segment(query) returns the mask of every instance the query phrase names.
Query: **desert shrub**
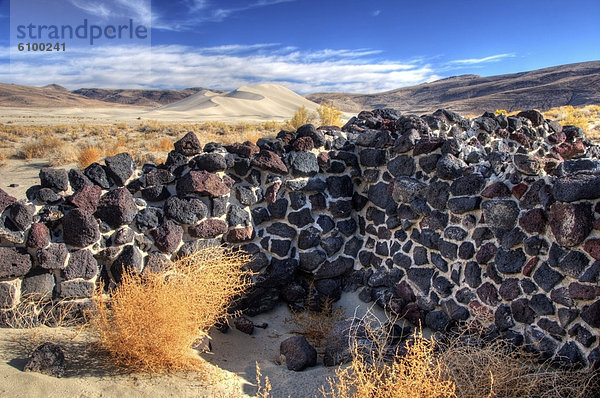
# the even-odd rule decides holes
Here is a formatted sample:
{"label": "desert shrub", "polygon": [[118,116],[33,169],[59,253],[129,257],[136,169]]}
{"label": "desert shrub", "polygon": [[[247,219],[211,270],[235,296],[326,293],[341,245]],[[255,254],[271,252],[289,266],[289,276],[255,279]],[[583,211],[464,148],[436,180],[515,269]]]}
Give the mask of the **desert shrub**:
{"label": "desert shrub", "polygon": [[520,397],[555,398],[596,398],[600,387],[598,371],[553,366],[551,362],[540,362],[538,357],[522,347],[516,347],[506,340],[490,337],[490,314],[476,313],[473,320],[457,329],[452,335],[427,339],[418,330],[400,349],[385,345],[390,333],[369,313],[363,320],[367,335],[374,344],[368,345],[355,336],[351,336],[353,360],[347,367],[342,366],[337,369],[334,377],[328,380],[328,388],[322,387],[321,392],[323,396],[336,398],[357,397],[392,397],[396,398],[413,397],[507,398]]}
{"label": "desert shrub", "polygon": [[5,312],[3,317],[2,322],[6,327],[24,329],[36,328],[42,325],[47,325],[55,327],[63,327],[72,326],[81,323],[81,319],[76,318],[77,303],[73,301],[63,300],[51,300],[51,296],[42,296],[37,294],[23,297],[13,308]]}
{"label": "desert shrub", "polygon": [[576,108],[570,105],[566,106],[553,108],[543,113],[545,117],[555,119],[562,125],[574,125],[583,129],[584,131],[590,128],[597,128],[600,121],[600,106],[596,105],[590,105]]}
{"label": "desert shrub", "polygon": [[265,123],[264,121],[260,127],[261,130],[266,131],[276,132],[280,130],[282,126],[280,125],[282,124],[276,121],[266,121]]}
{"label": "desert shrub", "polygon": [[46,135],[29,141],[21,146],[18,157],[26,160],[30,160],[36,158],[48,157],[52,152],[67,144],[58,137],[50,135]]}
{"label": "desert shrub", "polygon": [[242,293],[248,285],[250,273],[244,267],[248,260],[248,256],[239,251],[218,247],[209,247],[173,262],[167,271],[140,275],[129,272],[124,274],[120,285],[107,297],[98,293],[94,299],[96,309],[91,315],[90,325],[97,335],[97,344],[118,364],[136,369],[154,372],[182,369],[199,369],[202,363],[193,354],[194,343],[201,337],[205,337],[209,328],[225,316],[235,297]]}
{"label": "desert shrub", "polygon": [[326,300],[322,309],[318,311],[312,309],[307,305],[305,311],[292,311],[292,317],[290,321],[294,323],[299,329],[291,332],[305,336],[310,343],[319,351],[323,351],[325,341],[330,334],[333,327],[337,322],[344,319],[344,313],[341,307],[333,308],[332,304],[332,300]]}
{"label": "desert shrub", "polygon": [[285,122],[285,128],[295,130],[299,128],[300,126],[311,123],[315,120],[316,115],[308,111],[304,105],[297,110],[294,114],[291,119]]}
{"label": "desert shrub", "polygon": [[342,115],[342,111],[338,108],[337,108],[332,104],[321,104],[317,110],[320,120],[320,124],[323,126],[343,126]]}
{"label": "desert shrub", "polygon": [[329,386],[328,390],[322,389],[321,393],[326,397],[341,398],[351,397],[360,398],[435,398],[456,397],[454,383],[444,376],[442,367],[435,359],[435,345],[433,341],[424,337],[421,332],[417,332],[406,344],[406,354],[396,356],[393,361],[388,361],[383,345],[369,353],[364,353],[357,343],[353,342],[353,359],[348,367],[339,367],[336,371],[335,377],[328,380]]}
{"label": "desert shrub", "polygon": [[164,137],[162,138],[157,140],[153,140],[149,142],[148,149],[152,151],[161,152],[167,152],[173,149],[173,141],[168,138]]}
{"label": "desert shrub", "polygon": [[263,379],[260,367],[257,361],[255,363],[256,378],[257,390],[256,397],[261,398],[269,398],[270,392],[272,388],[268,375]]}
{"label": "desert shrub", "polygon": [[457,330],[456,333],[440,344],[436,359],[443,370],[443,375],[455,383],[457,396],[467,398],[493,397],[498,398],[525,397],[553,398],[580,397],[595,397],[598,374],[591,371],[574,369],[569,367],[557,368],[550,361],[540,362],[539,357],[524,347],[516,347],[507,340],[490,338],[489,332],[493,332],[493,315],[482,312],[476,313],[472,321]]}
{"label": "desert shrub", "polygon": [[79,152],[77,156],[77,163],[82,169],[85,168],[93,163],[98,162],[104,152],[98,147],[93,145],[89,145],[82,148]]}

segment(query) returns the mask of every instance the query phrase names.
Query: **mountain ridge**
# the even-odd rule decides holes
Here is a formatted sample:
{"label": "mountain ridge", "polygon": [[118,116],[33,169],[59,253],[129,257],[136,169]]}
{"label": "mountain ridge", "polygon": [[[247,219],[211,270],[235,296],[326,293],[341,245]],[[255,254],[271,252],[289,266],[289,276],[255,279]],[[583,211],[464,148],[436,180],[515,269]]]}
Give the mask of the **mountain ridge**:
{"label": "mountain ridge", "polygon": [[316,93],[305,96],[312,101],[319,103],[331,103],[347,112],[357,112],[361,110],[386,107],[393,108],[406,113],[428,113],[440,108],[446,108],[463,114],[467,113],[475,114],[494,109],[505,109],[509,111],[534,108],[545,110],[558,106],[571,105],[578,106],[600,103],[600,60],[581,63],[563,65],[535,70],[494,76],[464,75],[441,79],[433,82],[371,94],[331,93]]}

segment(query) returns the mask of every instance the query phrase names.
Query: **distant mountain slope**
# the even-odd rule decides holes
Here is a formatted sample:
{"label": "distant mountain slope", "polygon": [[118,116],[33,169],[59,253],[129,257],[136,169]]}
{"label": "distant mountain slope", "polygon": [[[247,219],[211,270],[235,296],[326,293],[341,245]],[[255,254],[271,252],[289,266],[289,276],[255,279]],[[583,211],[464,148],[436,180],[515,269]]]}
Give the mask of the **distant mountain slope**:
{"label": "distant mountain slope", "polygon": [[0,83],[0,106],[7,107],[38,107],[42,108],[53,107],[110,107],[115,105],[109,103],[95,100],[71,92],[61,86],[53,84],[42,87],[36,87],[12,84],[8,84]]}
{"label": "distant mountain slope", "polygon": [[317,103],[330,102],[348,112],[355,112],[365,109],[388,107],[411,113],[426,113],[441,108],[448,108],[463,114],[478,114],[487,110],[504,109],[509,111],[535,108],[543,110],[558,106],[571,105],[575,106],[591,104],[600,104],[600,61],[564,65],[519,73],[485,77],[474,75],[465,75],[443,79],[435,82],[374,94],[318,93],[307,95],[306,98]]}
{"label": "distant mountain slope", "polygon": [[289,119],[300,107],[304,106],[310,111],[315,112],[319,105],[310,101],[289,89],[276,84],[261,84],[254,86],[244,86],[227,93],[220,93],[204,90],[182,100],[159,108],[147,114],[147,118],[155,115],[164,117],[169,115],[184,118],[205,118],[219,120],[226,120],[233,117],[243,117],[249,120],[276,120]]}
{"label": "distant mountain slope", "polygon": [[114,103],[142,106],[158,107],[179,101],[206,89],[201,88],[189,88],[181,90],[147,90],[125,89],[110,89],[88,88],[82,88],[73,91],[73,93],[79,94],[89,98]]}

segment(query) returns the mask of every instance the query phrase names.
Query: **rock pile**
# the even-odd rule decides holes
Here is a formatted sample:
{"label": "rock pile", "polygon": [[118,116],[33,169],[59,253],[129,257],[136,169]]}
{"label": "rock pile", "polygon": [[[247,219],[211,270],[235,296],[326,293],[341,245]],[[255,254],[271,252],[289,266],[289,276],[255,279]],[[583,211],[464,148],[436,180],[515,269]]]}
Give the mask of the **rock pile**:
{"label": "rock pile", "polygon": [[390,109],[379,109],[353,117],[343,128],[303,126],[296,131],[281,131],[276,137],[224,146],[214,143],[202,144],[192,132],[175,143],[164,164],[136,167],[130,155],[122,153],[80,170],[41,169],[39,186],[29,188],[26,200],[16,200],[0,190],[0,319],[7,316],[24,296],[82,300],[81,309],[99,280],[109,287],[119,283],[124,271],[152,272],[168,261],[204,246],[224,242],[241,247],[254,257],[249,267],[259,273],[255,285],[240,305],[250,315],[269,310],[282,300],[297,309],[320,307],[326,299],[338,299],[344,290],[357,290],[362,301],[373,301],[406,319],[442,331],[470,318],[475,311],[486,311],[494,316],[497,332],[516,342],[533,344],[547,356],[566,362],[599,363],[600,353],[597,336],[600,328],[600,236],[600,175],[599,148],[585,140],[581,129],[547,120],[537,111],[525,111],[514,117],[488,113],[469,120],[444,109],[427,116],[402,115]]}

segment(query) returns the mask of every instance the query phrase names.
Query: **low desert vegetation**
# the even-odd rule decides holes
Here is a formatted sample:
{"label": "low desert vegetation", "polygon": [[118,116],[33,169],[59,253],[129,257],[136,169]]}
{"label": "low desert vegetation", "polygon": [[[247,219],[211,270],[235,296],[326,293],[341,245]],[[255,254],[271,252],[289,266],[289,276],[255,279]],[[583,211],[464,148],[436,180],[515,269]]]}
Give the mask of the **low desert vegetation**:
{"label": "low desert vegetation", "polygon": [[600,105],[589,105],[582,107],[576,107],[570,106],[557,107],[544,112],[544,117],[557,120],[562,125],[573,125],[581,128],[585,132],[587,137],[591,139],[600,139]]}
{"label": "low desert vegetation", "polygon": [[83,321],[72,315],[76,310],[76,302],[65,300],[50,300],[49,296],[30,295],[18,302],[15,307],[5,313],[5,317],[4,322],[8,328],[31,329],[39,327],[43,325],[55,327],[65,327],[79,325]]}
{"label": "low desert vegetation", "polygon": [[299,329],[292,331],[292,333],[303,335],[315,348],[317,352],[322,353],[325,347],[325,341],[330,334],[333,327],[337,322],[344,319],[344,313],[342,308],[338,307],[334,308],[332,300],[328,299],[319,310],[312,310],[308,304],[306,310],[300,311],[292,311],[292,317],[290,321],[294,323]]}
{"label": "low desert vegetation", "polygon": [[342,118],[343,115],[341,110],[332,104],[321,104],[317,109],[316,113],[307,111],[309,110],[304,106],[300,107],[295,113],[292,118],[284,123],[283,127],[288,130],[294,130],[294,131],[303,125],[317,122],[321,126],[342,126],[344,122]]}
{"label": "low desert vegetation", "polygon": [[95,309],[91,314],[90,324],[97,337],[97,346],[119,365],[134,369],[156,373],[177,370],[197,370],[202,368],[202,362],[195,354],[193,348],[200,339],[207,336],[207,332],[215,323],[228,315],[228,311],[234,300],[249,286],[251,273],[245,267],[249,257],[242,252],[222,247],[212,247],[195,252],[172,263],[165,272],[140,274],[125,272],[121,283],[107,296],[99,290],[94,299]]}
{"label": "low desert vegetation", "polygon": [[284,127],[281,123],[273,121],[251,123],[245,122],[230,124],[214,121],[199,123],[164,123],[150,120],[131,125],[121,122],[110,125],[91,125],[87,124],[48,126],[22,126],[11,124],[0,124],[0,156],[0,165],[9,157],[30,161],[36,159],[48,159],[51,166],[59,166],[76,163],[82,168],[105,157],[124,152],[129,152],[140,165],[148,161],[157,162],[164,161],[167,153],[173,149],[173,143],[190,131],[195,131],[202,143],[215,142],[226,144],[249,141],[254,142],[263,137],[267,138],[274,137]]}
{"label": "low desert vegetation", "polygon": [[309,112],[305,106],[300,107],[294,114],[291,119],[285,122],[284,127],[288,130],[297,130],[300,126],[314,122],[316,118],[316,116],[313,112]]}
{"label": "low desert vegetation", "polygon": [[550,361],[542,362],[525,347],[515,347],[505,340],[487,337],[489,329],[478,315],[471,323],[458,329],[455,334],[441,338],[425,338],[420,330],[415,332],[393,356],[385,345],[389,336],[377,321],[370,317],[363,321],[374,344],[365,348],[357,338],[352,341],[353,361],[348,365],[339,367],[334,376],[328,380],[329,386],[321,388],[321,394],[326,397],[339,398],[380,398],[411,398],[415,397],[458,398],[502,398],[525,397],[552,398],[590,398],[598,396],[600,375],[595,371],[580,369],[555,367]]}
{"label": "low desert vegetation", "polygon": [[343,115],[341,110],[330,103],[331,104],[321,104],[317,110],[318,116],[319,114],[320,124],[324,126],[335,126],[342,127],[343,123],[342,117]]}
{"label": "low desert vegetation", "polygon": [[77,161],[79,166],[83,169],[95,162],[98,162],[103,155],[103,151],[98,147],[94,145],[89,145],[82,148],[77,155]]}

